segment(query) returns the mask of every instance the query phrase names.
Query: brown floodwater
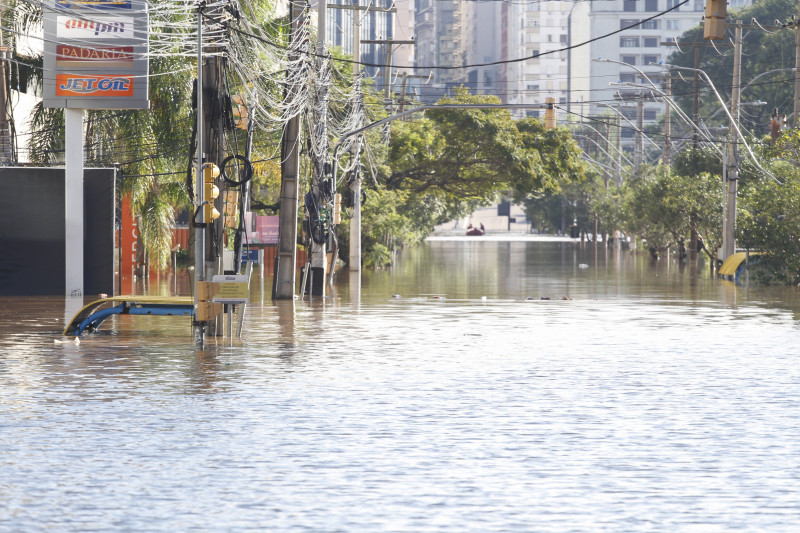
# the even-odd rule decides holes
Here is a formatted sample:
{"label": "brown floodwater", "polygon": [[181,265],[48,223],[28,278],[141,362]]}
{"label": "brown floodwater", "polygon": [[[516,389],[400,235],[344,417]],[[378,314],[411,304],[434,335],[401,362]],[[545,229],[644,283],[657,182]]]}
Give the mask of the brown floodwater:
{"label": "brown floodwater", "polygon": [[[796,288],[745,287],[712,279],[704,265],[694,274],[690,267],[573,241],[457,239],[435,240],[397,254],[393,269],[362,272],[360,286],[343,270],[328,298],[271,303],[270,280],[254,275],[241,339],[210,338],[202,350],[194,348],[190,320],[184,317],[115,317],[77,343],[62,343],[61,329],[83,302],[67,298],[0,298],[0,532],[55,531],[550,531],[745,531],[794,532],[800,522],[800,373],[798,347],[800,299]],[[150,292],[188,294],[188,279],[165,276]]]}

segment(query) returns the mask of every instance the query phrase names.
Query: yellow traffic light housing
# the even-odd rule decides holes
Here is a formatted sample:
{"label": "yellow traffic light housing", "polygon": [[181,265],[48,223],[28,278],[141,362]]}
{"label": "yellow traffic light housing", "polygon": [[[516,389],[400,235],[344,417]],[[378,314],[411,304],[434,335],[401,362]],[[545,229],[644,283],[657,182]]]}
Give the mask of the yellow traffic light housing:
{"label": "yellow traffic light housing", "polygon": [[556,122],[555,99],[551,97],[546,99],[545,120],[545,125],[546,129],[556,129]]}
{"label": "yellow traffic light housing", "polygon": [[725,31],[726,27],[725,20],[727,13],[727,0],[706,0],[705,7],[705,15],[703,24],[704,30],[704,40],[724,40],[726,36]]}
{"label": "yellow traffic light housing", "polygon": [[214,207],[214,202],[221,192],[214,182],[216,178],[220,175],[220,170],[218,166],[212,163],[206,163],[203,165],[204,187],[203,222],[206,223],[212,222],[220,217],[220,212]]}

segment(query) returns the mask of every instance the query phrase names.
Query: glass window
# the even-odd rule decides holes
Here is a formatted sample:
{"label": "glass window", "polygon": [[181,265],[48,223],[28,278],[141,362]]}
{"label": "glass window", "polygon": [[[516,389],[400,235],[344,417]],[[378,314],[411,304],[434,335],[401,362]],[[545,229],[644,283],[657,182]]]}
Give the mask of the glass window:
{"label": "glass window", "polygon": [[[680,4],[680,0],[667,0],[667,8],[670,9],[677,6]],[[674,10],[675,11],[679,11],[679,7]]]}
{"label": "glass window", "polygon": [[660,55],[649,55],[649,54],[643,56],[643,64],[645,65],[658,64],[660,61]]}
{"label": "glass window", "polygon": [[636,6],[636,0],[624,0],[623,11],[628,12],[635,12],[637,11]]}
{"label": "glass window", "polygon": [[649,110],[645,109],[643,115],[643,119],[646,121],[655,121],[656,119],[656,111],[654,110]]}
{"label": "glass window", "polygon": [[635,83],[636,81],[636,75],[632,73],[620,73],[620,82],[625,83]]}
{"label": "glass window", "polygon": [[704,11],[705,0],[694,0],[694,11],[696,12],[700,12]]}
{"label": "glass window", "polygon": [[666,22],[666,29],[671,30],[680,30],[681,28],[680,20],[671,19],[667,19]]}
{"label": "glass window", "polygon": [[621,56],[621,61],[629,65],[636,65],[637,63],[637,57],[634,55],[625,55]]}
{"label": "glass window", "polygon": [[638,19],[621,19],[620,22],[620,29],[624,29],[635,25],[640,21]]}
{"label": "glass window", "polygon": [[620,37],[620,47],[624,48],[639,47],[639,37]]}
{"label": "glass window", "polygon": [[657,20],[650,20],[643,22],[640,27],[643,29],[659,29],[659,21]]}
{"label": "glass window", "polygon": [[659,46],[659,42],[657,37],[645,37],[643,40],[643,46],[646,47],[657,47]]}
{"label": "glass window", "polygon": [[645,11],[652,12],[657,12],[658,10],[658,0],[645,0]]}

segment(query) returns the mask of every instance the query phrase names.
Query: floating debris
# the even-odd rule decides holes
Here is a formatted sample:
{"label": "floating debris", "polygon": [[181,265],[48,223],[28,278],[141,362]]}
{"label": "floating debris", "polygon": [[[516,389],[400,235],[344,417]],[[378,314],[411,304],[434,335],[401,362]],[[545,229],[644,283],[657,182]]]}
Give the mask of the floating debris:
{"label": "floating debris", "polygon": [[69,340],[54,339],[54,344],[76,344],[76,345],[80,343],[80,338],[76,336],[73,339]]}
{"label": "floating debris", "polygon": [[578,268],[582,269],[586,269],[590,267],[589,266],[588,264],[580,264],[579,263]]}

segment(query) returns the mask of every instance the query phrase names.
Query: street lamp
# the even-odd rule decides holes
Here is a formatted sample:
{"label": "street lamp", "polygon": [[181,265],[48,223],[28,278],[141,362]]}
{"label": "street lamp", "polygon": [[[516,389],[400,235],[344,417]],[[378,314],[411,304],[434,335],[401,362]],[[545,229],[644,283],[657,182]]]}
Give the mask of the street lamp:
{"label": "street lamp", "polygon": [[[741,132],[737,122],[734,118],[708,75],[704,70],[687,67],[679,66],[663,63],[664,67],[670,69],[691,71],[696,72],[703,76],[712,89],[726,114],[729,119],[731,127],[735,132],[740,142],[744,145],[757,168],[763,172],[777,183],[782,185],[783,183],[761,166],[752,150]],[[738,101],[734,103],[738,106]]]}
{"label": "street lamp", "polygon": [[655,92],[667,102],[671,109],[673,109],[685,123],[694,129],[703,137],[706,142],[710,143],[713,148],[717,151],[720,156],[723,156],[722,151],[716,146],[711,138],[694,122],[686,114],[674,101],[671,97],[668,96],[662,91],[656,87],[648,87],[642,84],[636,84],[628,82],[624,82],[616,85],[641,88],[651,90]]}

